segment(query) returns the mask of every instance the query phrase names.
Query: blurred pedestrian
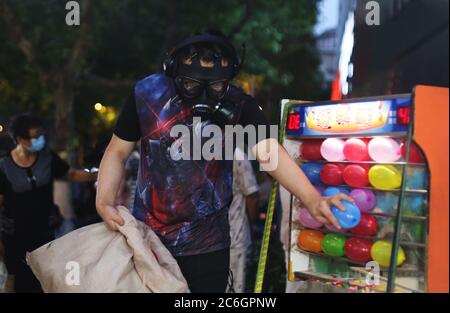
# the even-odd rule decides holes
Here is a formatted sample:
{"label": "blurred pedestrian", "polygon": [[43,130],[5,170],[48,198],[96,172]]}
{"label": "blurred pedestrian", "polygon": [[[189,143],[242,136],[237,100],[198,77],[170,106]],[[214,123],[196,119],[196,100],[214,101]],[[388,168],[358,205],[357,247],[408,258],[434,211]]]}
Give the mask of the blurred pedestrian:
{"label": "blurred pedestrian", "polygon": [[73,182],[84,182],[96,180],[96,174],[72,168],[55,153],[50,148],[47,143],[43,123],[40,118],[30,114],[21,114],[13,119],[9,128],[10,134],[15,143],[15,147],[7,155],[0,159],[0,206],[5,205],[5,218],[10,219],[12,223],[13,229],[2,234],[2,240],[5,247],[5,262],[9,274],[14,276],[14,291],[19,292],[41,292],[41,286],[27,265],[25,259],[26,252],[31,251],[54,239],[54,231],[61,217],[58,209],[53,201],[53,180],[58,179],[66,179]]}
{"label": "blurred pedestrian", "polygon": [[230,269],[232,273],[233,281],[233,285],[228,287],[228,292],[244,293],[245,289],[245,281],[247,264],[248,258],[251,253],[251,245],[252,241],[251,234],[251,228],[257,217],[257,213],[259,200],[258,185],[251,163],[245,154],[240,148],[235,149],[235,158],[233,162],[233,199],[229,211],[230,235],[231,239],[230,252]]}

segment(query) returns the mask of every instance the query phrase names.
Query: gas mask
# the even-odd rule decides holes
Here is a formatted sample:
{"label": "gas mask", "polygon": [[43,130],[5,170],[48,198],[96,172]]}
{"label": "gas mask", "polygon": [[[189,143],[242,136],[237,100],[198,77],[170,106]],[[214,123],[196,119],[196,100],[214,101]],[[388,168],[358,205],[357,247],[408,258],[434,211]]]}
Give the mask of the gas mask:
{"label": "gas mask", "polygon": [[230,65],[223,67],[221,63],[222,56],[219,53],[216,58],[213,58],[214,66],[210,67],[205,67],[201,65],[199,59],[194,52],[190,57],[190,64],[181,63],[174,78],[175,85],[178,93],[185,103],[192,107],[193,116],[201,117],[202,120],[209,120],[215,124],[222,126],[232,121],[235,117],[234,104],[227,102],[226,97],[229,87],[229,81],[232,76],[232,69]]}

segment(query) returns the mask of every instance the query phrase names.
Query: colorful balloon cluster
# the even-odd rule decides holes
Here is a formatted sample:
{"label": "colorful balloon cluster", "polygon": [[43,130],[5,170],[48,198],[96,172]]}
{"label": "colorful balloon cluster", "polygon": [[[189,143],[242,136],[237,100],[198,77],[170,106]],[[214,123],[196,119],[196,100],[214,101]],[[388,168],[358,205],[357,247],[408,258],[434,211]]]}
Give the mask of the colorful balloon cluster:
{"label": "colorful balloon cluster", "polygon": [[[300,152],[303,158],[309,160],[319,160],[324,159],[331,162],[338,162],[346,160],[353,162],[369,161],[370,160],[381,163],[388,163],[398,161],[402,156],[402,149],[404,152],[404,145],[393,139],[388,137],[377,137],[372,139],[358,138],[351,138],[346,140],[338,138],[330,138],[326,139],[322,142],[319,140],[303,141]],[[410,154],[410,159],[419,160],[417,146],[411,145]]]}
{"label": "colorful balloon cluster", "polygon": [[[311,215],[307,209],[301,208],[298,212],[297,220],[307,229],[302,229],[298,237],[297,242],[298,247],[303,250],[316,253],[322,252],[331,256],[340,257],[345,256],[351,260],[359,262],[367,262],[371,260],[375,260],[382,266],[388,266],[392,246],[388,241],[379,240],[374,243],[369,239],[357,237],[347,237],[343,234],[348,231],[354,235],[364,237],[371,237],[376,234],[378,227],[377,219],[373,216],[367,213],[373,210],[377,202],[376,196],[371,190],[361,189],[354,189],[350,192],[340,187],[328,187],[322,191],[323,187],[317,190],[324,196],[331,196],[341,192],[348,193],[355,201],[355,205],[346,201],[341,201],[347,209],[344,213],[333,206],[332,211],[339,223],[343,228],[339,229],[329,225],[325,225],[326,229],[332,233],[323,234],[320,230],[324,225],[316,220]],[[401,246],[398,255],[398,266],[405,261],[405,254]]]}
{"label": "colorful balloon cluster", "polygon": [[[306,167],[308,172],[307,176],[310,177],[312,182],[320,182],[326,185],[339,185],[346,184],[351,187],[358,188],[366,187],[370,184],[375,188],[385,190],[400,188],[402,179],[400,171],[395,167],[391,165],[384,165],[378,164],[371,167],[366,164],[352,164],[346,165],[342,164],[328,163],[324,165],[315,163],[306,163],[310,165]],[[424,185],[420,183],[415,183],[418,179],[415,179],[413,184],[417,186]],[[313,168],[315,172],[314,172],[309,168]]]}
{"label": "colorful balloon cluster", "polygon": [[[365,263],[374,260],[384,267],[388,267],[390,263],[391,252],[392,248],[392,243],[385,240],[378,240],[374,242],[368,239],[353,237],[347,238],[345,235],[337,233],[330,233],[325,235],[321,232],[317,230],[301,230],[297,239],[297,246],[303,250],[315,253],[324,253],[331,256],[338,257],[343,257],[345,256],[351,260]],[[397,266],[401,265],[406,259],[405,253],[402,247],[399,247],[397,258]]]}
{"label": "colorful balloon cluster", "polygon": [[[346,140],[338,138],[329,138],[325,140],[317,139],[308,140],[303,142],[300,149],[300,153],[303,159],[311,161],[326,160],[332,162],[348,161],[355,162],[368,161],[372,160],[381,163],[389,163],[397,161],[401,158],[405,158],[406,150],[406,145],[404,141],[400,142],[389,137],[376,137],[371,139],[363,138],[351,138]],[[414,142],[411,142],[410,149],[409,162],[414,163],[424,163],[425,159],[421,150]]]}
{"label": "colorful balloon cluster", "polygon": [[[398,202],[396,196],[392,197],[384,196],[385,192],[376,195],[373,191],[364,188],[370,186],[382,190],[400,189],[402,182],[401,171],[395,166],[387,164],[370,164],[370,161],[381,163],[392,163],[406,158],[405,153],[405,143],[388,137],[376,137],[371,139],[361,138],[353,138],[347,139],[335,138],[307,140],[301,143],[300,151],[301,159],[311,161],[301,165],[305,174],[323,196],[331,196],[342,192],[353,198],[354,202],[340,201],[347,209],[342,211],[336,207],[332,207],[332,212],[341,226],[340,230],[331,225],[325,225],[314,219],[307,209],[301,207],[296,218],[303,227],[297,239],[297,246],[306,251],[325,254],[337,257],[346,257],[354,261],[361,262],[376,261],[382,266],[389,266],[392,245],[389,241],[379,240],[374,242],[369,238],[376,235],[378,228],[378,221],[370,212],[377,206],[384,211],[395,210]],[[417,172],[411,173],[407,172],[407,187],[413,189],[426,188],[425,173]],[[412,142],[409,153],[409,162],[416,163],[425,163],[424,155],[418,146]],[[412,201],[410,210],[420,210],[424,199],[418,198]],[[400,246],[398,254],[397,265],[402,264],[405,260],[405,253]],[[340,185],[345,185],[354,188],[350,190]],[[324,160],[337,163],[323,163]],[[326,229],[326,235],[319,229]],[[348,232],[357,237],[349,237]],[[349,164],[343,161],[354,162]]]}
{"label": "colorful balloon cluster", "polygon": [[[324,159],[331,162],[341,162],[345,160],[353,162],[372,161],[383,163],[389,163],[397,161],[404,155],[404,145],[389,137],[377,137],[370,140],[369,139],[351,138],[346,140],[337,138],[329,138],[322,141],[317,139],[309,140],[303,142],[300,149],[300,153],[303,159],[314,161],[322,160]],[[313,184],[338,185],[346,184],[351,187],[358,188],[366,187],[370,185],[375,188],[383,190],[399,189],[402,181],[401,172],[396,166],[385,164],[377,164],[373,166],[366,164],[353,164],[331,163],[325,164],[310,162],[302,166],[305,173]],[[410,149],[410,162],[424,162],[424,159],[419,148],[413,143]],[[413,176],[410,180],[411,189],[418,189],[424,184]]]}
{"label": "colorful balloon cluster", "polygon": [[[347,201],[340,201],[346,207],[347,211],[342,211],[335,207],[332,207],[332,211],[342,228],[339,230],[332,226],[326,225],[326,228],[331,231],[338,232],[344,232],[350,229],[352,233],[363,236],[373,236],[377,230],[377,220],[372,216],[364,213],[370,212],[376,206],[376,199],[375,195],[371,190],[355,189],[350,192],[340,187],[327,187],[322,194],[324,196],[331,196],[340,193],[344,193],[350,195],[355,201],[355,205]],[[313,218],[307,209],[302,208],[298,211],[298,215],[297,219],[304,227],[316,229],[322,228],[324,225]]]}

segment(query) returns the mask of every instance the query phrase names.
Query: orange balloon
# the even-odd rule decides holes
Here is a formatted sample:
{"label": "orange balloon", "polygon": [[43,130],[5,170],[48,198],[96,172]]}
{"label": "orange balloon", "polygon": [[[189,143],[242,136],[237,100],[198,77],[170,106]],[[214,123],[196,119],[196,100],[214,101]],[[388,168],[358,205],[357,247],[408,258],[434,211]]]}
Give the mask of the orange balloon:
{"label": "orange balloon", "polygon": [[298,237],[297,244],[299,248],[308,251],[316,253],[318,253],[322,252],[322,241],[324,237],[324,234],[319,231],[315,230],[302,230],[299,235]]}

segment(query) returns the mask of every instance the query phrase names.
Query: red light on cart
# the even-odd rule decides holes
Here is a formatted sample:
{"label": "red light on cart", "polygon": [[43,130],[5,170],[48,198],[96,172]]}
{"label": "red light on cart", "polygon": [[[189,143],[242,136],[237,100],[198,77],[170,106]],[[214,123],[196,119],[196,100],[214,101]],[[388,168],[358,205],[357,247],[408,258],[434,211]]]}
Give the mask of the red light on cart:
{"label": "red light on cart", "polygon": [[397,110],[397,124],[400,125],[408,125],[410,122],[410,107],[398,107]]}
{"label": "red light on cart", "polygon": [[289,114],[288,117],[287,129],[292,131],[299,130],[300,128],[300,115],[299,113],[295,113],[293,114]]}

